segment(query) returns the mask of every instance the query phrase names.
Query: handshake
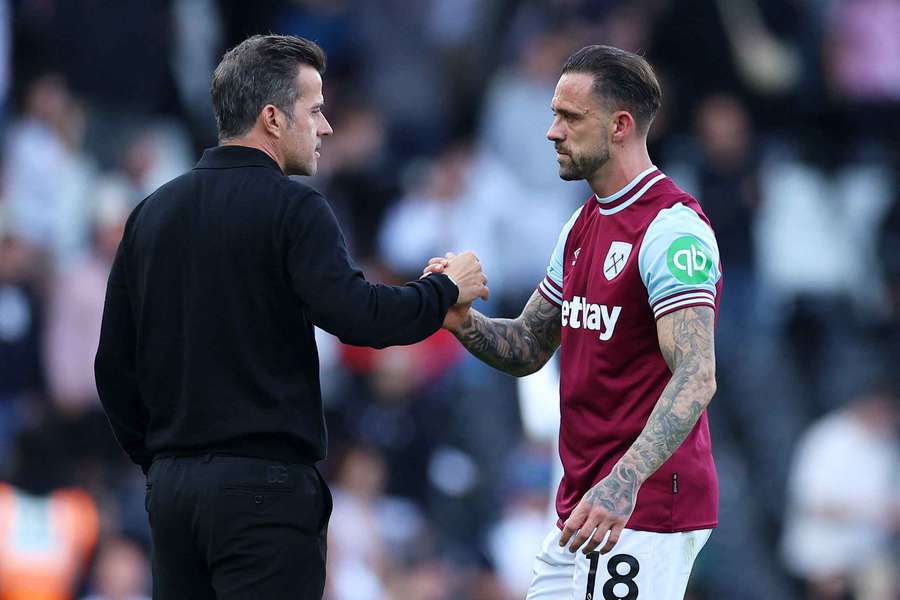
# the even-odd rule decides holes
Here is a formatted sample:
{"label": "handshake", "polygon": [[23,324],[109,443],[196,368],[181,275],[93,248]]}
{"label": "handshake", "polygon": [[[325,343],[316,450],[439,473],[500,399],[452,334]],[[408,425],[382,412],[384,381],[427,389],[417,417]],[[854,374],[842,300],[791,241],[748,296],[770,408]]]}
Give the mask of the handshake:
{"label": "handshake", "polygon": [[481,264],[476,255],[470,251],[457,255],[448,252],[444,257],[437,257],[430,259],[423,271],[422,277],[435,273],[442,273],[450,277],[457,285],[459,292],[456,304],[449,311],[442,326],[452,331],[456,331],[463,323],[468,315],[469,308],[476,298],[487,300],[489,296],[489,290],[487,286],[487,279],[483,272]]}

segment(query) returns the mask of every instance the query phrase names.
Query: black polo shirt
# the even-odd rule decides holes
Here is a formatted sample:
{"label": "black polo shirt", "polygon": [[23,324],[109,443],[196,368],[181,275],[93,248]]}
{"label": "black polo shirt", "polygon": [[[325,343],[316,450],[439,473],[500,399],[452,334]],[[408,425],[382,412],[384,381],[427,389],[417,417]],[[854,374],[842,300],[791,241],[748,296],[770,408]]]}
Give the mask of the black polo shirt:
{"label": "black polo shirt", "polygon": [[164,185],[138,205],[129,218],[109,279],[95,369],[98,391],[117,438],[134,462],[147,469],[154,456],[219,452],[311,463],[325,457],[326,437],[313,325],[333,333],[346,343],[378,347],[415,343],[437,331],[459,292],[447,276],[435,275],[401,286],[371,284],[351,263],[339,225],[322,194],[283,175],[278,165],[261,150],[230,145],[207,150],[194,169]]}

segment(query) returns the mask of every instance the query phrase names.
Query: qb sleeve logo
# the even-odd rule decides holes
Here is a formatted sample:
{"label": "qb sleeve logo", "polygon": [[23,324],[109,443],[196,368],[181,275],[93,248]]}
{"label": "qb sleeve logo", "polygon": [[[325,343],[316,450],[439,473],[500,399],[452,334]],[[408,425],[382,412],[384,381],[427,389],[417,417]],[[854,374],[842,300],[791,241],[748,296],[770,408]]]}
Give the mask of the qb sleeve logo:
{"label": "qb sleeve logo", "polygon": [[670,271],[677,280],[686,284],[694,284],[705,283],[708,279],[711,266],[711,261],[704,251],[702,245],[696,237],[688,235],[677,238],[670,246],[667,253],[667,264]]}

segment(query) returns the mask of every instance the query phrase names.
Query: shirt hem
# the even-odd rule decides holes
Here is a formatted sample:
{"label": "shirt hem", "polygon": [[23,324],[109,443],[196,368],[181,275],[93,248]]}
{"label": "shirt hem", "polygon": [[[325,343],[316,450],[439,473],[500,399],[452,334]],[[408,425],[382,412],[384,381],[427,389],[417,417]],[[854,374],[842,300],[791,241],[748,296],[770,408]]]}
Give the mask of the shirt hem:
{"label": "shirt hem", "polygon": [[[626,529],[638,531],[646,531],[656,533],[677,533],[691,531],[711,529],[715,529],[719,522],[716,520],[711,522],[699,524],[694,524],[676,527],[656,527],[630,523],[626,525]],[[556,527],[561,530],[564,528],[562,519],[558,519],[556,523]]]}

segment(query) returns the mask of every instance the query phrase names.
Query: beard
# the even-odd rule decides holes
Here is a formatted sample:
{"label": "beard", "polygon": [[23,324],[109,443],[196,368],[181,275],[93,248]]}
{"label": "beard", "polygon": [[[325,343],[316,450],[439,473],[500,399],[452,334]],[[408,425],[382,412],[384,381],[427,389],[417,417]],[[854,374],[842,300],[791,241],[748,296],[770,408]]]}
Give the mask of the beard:
{"label": "beard", "polygon": [[609,149],[607,145],[603,145],[584,155],[578,156],[568,155],[568,162],[560,163],[559,168],[559,174],[560,178],[566,181],[573,181],[577,180],[590,179],[596,171],[609,161]]}
{"label": "beard", "polygon": [[300,150],[292,149],[293,151],[285,154],[284,158],[285,162],[285,175],[312,176],[316,174],[317,168],[317,161],[313,152],[312,157]]}

